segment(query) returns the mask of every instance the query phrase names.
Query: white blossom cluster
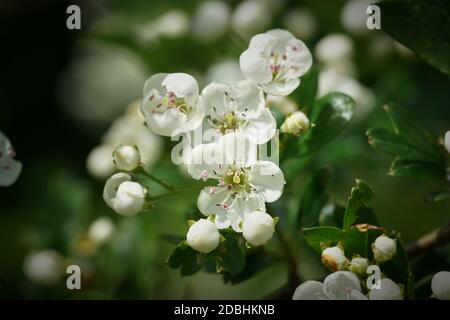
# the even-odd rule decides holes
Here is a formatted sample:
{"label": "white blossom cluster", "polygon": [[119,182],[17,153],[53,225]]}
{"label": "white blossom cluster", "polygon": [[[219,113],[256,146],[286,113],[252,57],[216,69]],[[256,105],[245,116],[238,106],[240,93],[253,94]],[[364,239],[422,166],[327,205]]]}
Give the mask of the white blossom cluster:
{"label": "white blossom cluster", "polygon": [[[248,49],[241,54],[239,62],[241,72],[245,79],[234,82],[211,82],[201,90],[195,78],[185,73],[155,74],[145,82],[141,110],[148,128],[155,134],[174,138],[181,135],[188,140],[194,132],[204,132],[201,142],[191,144],[184,150],[188,173],[192,178],[209,183],[200,193],[197,203],[199,211],[208,218],[191,223],[186,242],[195,250],[206,253],[215,249],[220,241],[219,230],[229,228],[243,235],[249,245],[256,246],[265,244],[273,237],[276,221],[266,211],[266,203],[274,202],[281,197],[285,183],[284,174],[275,162],[261,159],[257,148],[275,137],[277,124],[267,104],[267,95],[286,97],[300,85],[300,77],[308,71],[312,63],[312,56],[304,43],[285,30],[275,29],[251,38]],[[107,204],[121,215],[132,215],[141,211],[146,201],[146,189],[133,180],[128,172],[121,172],[112,176],[105,185],[104,198]],[[139,152],[131,147],[123,146],[114,152],[115,165],[122,171],[133,171],[139,164]],[[284,133],[298,135],[309,127],[309,119],[298,110],[288,118],[281,128]],[[212,133],[212,139],[205,137]]]}

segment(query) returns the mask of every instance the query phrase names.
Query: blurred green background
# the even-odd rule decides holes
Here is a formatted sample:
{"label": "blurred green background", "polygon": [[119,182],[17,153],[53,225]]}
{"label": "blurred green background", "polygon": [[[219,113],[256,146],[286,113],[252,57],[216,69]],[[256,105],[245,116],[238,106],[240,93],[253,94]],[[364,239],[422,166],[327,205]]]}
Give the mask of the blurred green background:
{"label": "blurred green background", "polygon": [[[424,194],[445,187],[440,181],[399,179],[385,175],[392,159],[373,150],[367,143],[366,130],[373,125],[388,121],[380,106],[389,101],[397,101],[404,105],[438,138],[450,129],[450,82],[448,78],[397,44],[380,30],[357,29],[357,22],[347,20],[357,14],[343,13],[350,8],[347,1],[307,1],[271,0],[225,1],[202,14],[200,10],[205,1],[118,1],[48,1],[11,1],[0,5],[0,30],[2,73],[0,89],[0,130],[10,138],[24,169],[14,186],[0,189],[0,298],[66,298],[211,299],[215,298],[254,299],[267,296],[286,282],[286,267],[280,264],[271,265],[252,279],[234,286],[225,285],[219,276],[202,272],[191,277],[183,277],[163,264],[175,245],[167,241],[168,235],[183,237],[187,230],[186,217],[196,203],[197,191],[189,192],[160,202],[155,209],[132,218],[119,216],[106,206],[101,198],[106,166],[86,165],[88,156],[95,147],[107,144],[105,136],[114,120],[124,114],[128,105],[140,96],[144,80],[156,72],[187,72],[197,78],[201,86],[218,77],[237,77],[233,70],[251,35],[277,27],[288,29],[307,44],[313,54],[317,55],[316,44],[328,34],[347,34],[353,47],[351,59],[341,66],[360,86],[370,91],[370,104],[362,98],[355,118],[343,134],[322,149],[315,157],[312,165],[301,171],[289,193],[298,193],[313,169],[328,166],[333,168],[330,190],[336,202],[345,202],[355,178],[364,179],[373,186],[375,193],[374,209],[383,226],[400,231],[406,244],[449,220],[450,206],[448,202],[424,203]],[[153,174],[183,186],[191,182],[183,170],[170,163],[170,142],[155,138],[150,167]],[[305,278],[316,278],[325,275],[317,256],[304,246],[299,266]],[[77,264],[82,268],[82,291],[66,289],[64,265]],[[82,30],[66,29],[66,6],[75,3],[81,7]],[[106,217],[111,233],[107,240],[94,242],[90,225],[99,217]],[[38,251],[44,270],[31,270]],[[328,67],[316,60],[315,65],[322,70]],[[158,191],[156,184],[150,189]]]}

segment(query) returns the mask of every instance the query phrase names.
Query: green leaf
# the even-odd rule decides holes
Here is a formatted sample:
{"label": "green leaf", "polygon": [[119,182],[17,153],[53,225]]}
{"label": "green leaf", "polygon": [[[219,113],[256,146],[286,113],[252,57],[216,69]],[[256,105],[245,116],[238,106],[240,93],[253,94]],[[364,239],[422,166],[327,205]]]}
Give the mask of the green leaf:
{"label": "green leaf", "polygon": [[[357,222],[360,223],[367,222],[362,220],[359,214],[360,210],[364,210],[365,215],[367,215],[371,213],[365,208],[369,208],[370,202],[374,197],[374,193],[372,189],[365,181],[356,179],[356,187],[352,188],[350,197],[349,197],[346,210],[344,216],[343,222],[343,226],[344,230],[348,228]],[[371,221],[376,218],[370,217]]]}
{"label": "green leaf", "polygon": [[326,191],[326,186],[327,186],[330,174],[330,169],[326,168],[325,169],[317,170],[306,184],[301,197],[300,206],[297,217],[297,226],[310,227],[318,225],[321,211],[328,201],[329,197]]}
{"label": "green leaf", "polygon": [[313,249],[319,253],[323,252],[322,251],[322,246],[330,246],[342,240],[344,235],[343,231],[341,229],[333,227],[319,226],[320,227],[303,228],[303,233],[304,237],[307,242]]}
{"label": "green leaf", "polygon": [[243,271],[246,261],[246,254],[245,243],[241,235],[234,233],[228,233],[222,233],[226,240],[222,242],[218,249],[218,256],[217,260],[219,272],[224,271],[234,275],[238,274]]}
{"label": "green leaf", "polygon": [[334,138],[343,130],[347,127],[354,113],[354,102],[352,98],[342,93],[335,92],[326,95],[315,102],[311,113],[309,116],[311,123],[315,125],[307,131],[299,140],[299,144],[300,154],[304,154],[310,151],[321,147]]}
{"label": "green leaf", "polygon": [[381,25],[382,29],[393,37],[398,41],[411,49],[431,65],[447,75],[450,75],[450,4],[448,0],[411,0],[407,1],[387,1],[377,4],[381,7],[382,19]]}
{"label": "green leaf", "polygon": [[248,254],[246,257],[246,261],[244,269],[239,273],[234,276],[228,273],[224,273],[224,279],[225,283],[236,284],[243,282],[249,279],[254,276],[258,273],[263,270],[270,264],[274,262],[274,258],[268,255],[262,250],[258,250]]}
{"label": "green leaf", "polygon": [[298,104],[301,109],[305,108],[308,109],[312,108],[317,95],[318,85],[319,71],[317,67],[312,67],[301,79],[301,83],[297,90],[293,91],[293,98]]}
{"label": "green leaf", "polygon": [[423,178],[434,177],[442,179],[446,177],[446,173],[445,168],[440,165],[433,162],[420,161],[412,160],[407,160],[399,158],[396,158],[391,165],[391,167],[388,173],[389,175],[397,177],[410,178]]}
{"label": "green leaf", "polygon": [[442,162],[442,154],[437,145],[437,140],[411,116],[407,109],[395,103],[384,105],[384,108],[391,121],[395,133],[398,135],[411,146],[422,153],[430,159],[438,162]]}
{"label": "green leaf", "polygon": [[167,262],[170,267],[175,269],[180,268],[180,274],[183,276],[189,276],[194,274],[199,271],[202,267],[200,262],[201,254],[194,250],[188,245],[183,241],[176,247],[169,258]]}
{"label": "green leaf", "polygon": [[375,239],[383,233],[382,229],[374,226],[368,225],[369,226],[350,227],[349,229],[345,230],[342,242],[343,248],[344,246],[346,256],[350,259],[356,254],[365,257],[367,257],[370,261],[373,257],[371,248],[371,244],[375,241]]}
{"label": "green leaf", "polygon": [[340,228],[342,228],[343,217],[344,217],[345,212],[345,208],[342,206],[336,204],[330,203],[328,203],[328,204],[324,206],[320,214],[319,220],[319,224],[322,226],[332,226]]}

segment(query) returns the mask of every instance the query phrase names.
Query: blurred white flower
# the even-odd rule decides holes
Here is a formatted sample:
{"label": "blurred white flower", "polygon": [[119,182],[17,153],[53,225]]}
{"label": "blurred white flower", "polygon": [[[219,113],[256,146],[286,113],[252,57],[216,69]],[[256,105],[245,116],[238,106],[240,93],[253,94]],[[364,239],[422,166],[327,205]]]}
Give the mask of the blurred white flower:
{"label": "blurred white flower", "polygon": [[450,131],[447,131],[445,135],[444,142],[445,147],[448,153],[450,153]]}
{"label": "blurred white flower", "polygon": [[183,73],[176,73],[168,74],[160,73],[152,76],[145,82],[141,110],[145,117],[148,128],[156,134],[167,136],[171,136],[196,129],[202,122],[204,114],[203,106],[199,97],[199,88],[195,79],[190,75]]}
{"label": "blurred white flower", "polygon": [[372,289],[369,293],[369,299],[372,300],[403,300],[403,296],[402,291],[398,285],[390,279],[388,278],[384,278],[380,280],[380,285],[379,289],[375,288]]}
{"label": "blurred white flower", "polygon": [[229,27],[231,10],[229,6],[226,2],[217,0],[211,0],[200,3],[195,14],[194,15],[192,23],[192,31],[194,36],[198,39],[204,41],[213,41],[223,36],[227,31]]}
{"label": "blurred white flower", "polygon": [[298,106],[295,102],[287,97],[283,96],[279,96],[267,95],[266,98],[266,103],[267,107],[276,109],[282,113],[282,114],[287,115],[293,113],[297,111],[299,107]]}
{"label": "blurred white flower", "polygon": [[344,250],[341,248],[336,246],[334,247],[329,247],[324,250],[323,250],[321,258],[322,259],[322,263],[327,267],[332,270],[335,271],[341,270],[345,268],[349,265],[349,262],[344,253]]}
{"label": "blurred white flower", "polygon": [[64,274],[64,263],[63,259],[59,253],[55,251],[46,249],[48,250],[34,251],[28,254],[25,258],[23,262],[23,270],[25,274],[29,279],[37,284],[48,286],[53,286],[58,284]]}
{"label": "blurred white flower", "polygon": [[272,13],[270,9],[265,1],[257,0],[246,0],[239,3],[234,10],[231,19],[231,24],[233,31],[239,35],[244,38],[249,38],[255,34],[264,30],[269,27],[272,21]]}
{"label": "blurred white flower", "polygon": [[201,94],[204,107],[206,111],[205,118],[205,127],[215,129],[218,133],[222,135],[233,132],[241,134],[254,144],[260,144],[265,143],[271,139],[275,134],[276,130],[276,121],[269,109],[265,108],[265,102],[263,93],[259,86],[255,83],[247,80],[243,80],[234,85],[214,82],[205,87]]}
{"label": "blurred white flower", "polygon": [[105,45],[103,46],[95,46],[74,61],[66,72],[61,82],[60,93],[62,105],[68,113],[83,124],[88,126],[103,125],[110,122],[122,112],[124,106],[140,95],[140,88],[145,80],[146,68],[142,61],[135,55],[126,49]]}
{"label": "blurred white flower", "polygon": [[0,131],[0,186],[4,187],[12,185],[18,178],[22,170],[22,166],[21,162],[14,160],[15,152],[13,148],[9,139]]}
{"label": "blurred white flower", "polygon": [[144,43],[157,40],[161,37],[174,38],[180,37],[187,33],[189,29],[190,25],[190,18],[184,11],[176,9],[168,11],[161,15],[156,19],[143,24],[138,26],[135,30],[135,34],[138,40]]}
{"label": "blurred white flower", "polygon": [[265,244],[272,239],[275,228],[275,222],[273,218],[268,214],[264,212],[256,211],[246,215],[243,222],[242,229],[243,235],[247,242],[251,245],[256,246],[260,246]]}
{"label": "blurred white flower", "polygon": [[349,270],[354,273],[360,276],[362,276],[366,274],[368,265],[369,265],[369,262],[367,258],[359,257],[353,257],[350,263]]}
{"label": "blurred white flower", "polygon": [[104,144],[106,145],[100,145],[91,150],[87,157],[86,164],[87,169],[90,174],[95,177],[99,179],[105,178],[110,175],[115,171],[115,167],[112,159],[112,155],[114,150],[113,146]]}
{"label": "blurred white flower", "polygon": [[397,251],[396,240],[392,239],[385,235],[381,235],[376,239],[372,245],[372,249],[374,256],[375,260],[380,263],[387,261],[393,258],[395,255]]}
{"label": "blurred white flower", "polygon": [[246,139],[241,135],[231,133],[221,137],[217,143],[213,143],[198,145],[193,149],[189,163],[189,174],[195,179],[210,179],[217,180],[217,186],[205,187],[200,193],[197,204],[200,211],[206,216],[215,215],[214,222],[219,229],[231,227],[237,232],[242,232],[242,222],[247,214],[257,211],[265,212],[265,202],[275,202],[282,194],[285,182],[283,173],[277,165],[269,161],[256,161],[256,148]]}
{"label": "blurred white flower", "polygon": [[208,220],[204,219],[200,219],[193,224],[190,228],[187,234],[187,242],[193,249],[202,253],[208,253],[216,249],[219,244],[220,240],[220,235],[218,230],[215,224]]}
{"label": "blurred white flower", "polygon": [[371,4],[377,2],[373,0],[351,0],[346,3],[342,9],[341,14],[341,23],[345,30],[356,35],[361,35],[366,34],[371,30],[367,28],[366,22],[368,17],[367,9]]}
{"label": "blurred white flower", "polygon": [[113,209],[117,213],[127,216],[135,215],[141,211],[145,203],[145,199],[146,191],[139,183],[131,181],[131,175],[121,172],[113,175],[106,181],[103,193],[103,198],[107,205]]}
{"label": "blurred white flower", "polygon": [[113,155],[113,161],[117,168],[122,171],[132,171],[140,165],[141,161],[139,150],[136,146],[124,145],[120,145],[114,150]]}
{"label": "blurred white flower", "polygon": [[295,38],[289,31],[278,29],[274,29],[262,34],[259,34],[251,38],[248,49],[241,54],[240,59],[240,63],[241,71],[247,79],[254,81],[260,85],[267,94],[286,96],[293,92],[300,84],[300,77],[308,71],[312,64],[312,57],[310,51],[302,41]]}
{"label": "blurred white flower", "polygon": [[315,55],[318,61],[324,64],[329,64],[345,59],[351,59],[353,54],[353,42],[351,38],[344,34],[331,34],[324,37],[316,44],[315,51]]}
{"label": "blurred white flower", "polygon": [[309,10],[305,8],[296,7],[296,8],[291,9],[284,15],[282,19],[282,23],[283,27],[293,33],[293,35],[303,40],[308,40],[315,36],[317,32],[317,23],[316,18],[313,13]]}
{"label": "blurred white flower", "polygon": [[88,233],[89,238],[95,243],[100,244],[102,244],[106,242],[111,238],[115,228],[113,223],[112,220],[106,217],[102,217],[97,219],[89,226]]}
{"label": "blurred white flower", "polygon": [[433,276],[431,283],[431,287],[433,294],[433,296],[440,300],[450,300],[450,272],[446,271],[442,271],[437,273]]}
{"label": "blurred white flower", "polygon": [[296,135],[298,135],[302,133],[310,127],[310,123],[308,118],[307,117],[304,113],[300,111],[296,111],[287,117],[282,125],[281,124],[280,130],[284,133]]}
{"label": "blurred white flower", "polygon": [[325,279],[323,284],[317,281],[307,281],[301,284],[295,291],[293,296],[293,300],[367,300],[367,297],[362,294],[360,282],[357,276],[351,272],[347,271],[340,271],[329,274]]}
{"label": "blurred white flower", "polygon": [[235,83],[239,81],[245,79],[241,72],[240,68],[239,63],[232,59],[228,59],[216,63],[210,66],[207,71],[205,78],[208,83],[212,82],[216,82]]}

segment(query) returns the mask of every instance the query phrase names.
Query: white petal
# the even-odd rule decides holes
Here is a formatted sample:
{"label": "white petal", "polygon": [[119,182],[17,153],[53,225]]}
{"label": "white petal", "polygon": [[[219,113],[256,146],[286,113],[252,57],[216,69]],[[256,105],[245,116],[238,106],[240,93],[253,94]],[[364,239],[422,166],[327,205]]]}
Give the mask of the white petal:
{"label": "white petal", "polygon": [[234,201],[232,205],[228,211],[228,218],[231,222],[231,225],[234,231],[241,233],[242,231],[242,223],[245,216],[250,213],[257,211],[265,212],[266,209],[264,199],[259,195],[255,194],[251,194],[247,197],[239,197]]}
{"label": "white petal", "polygon": [[118,187],[124,182],[126,181],[130,181],[132,180],[130,175],[126,173],[122,172],[120,172],[113,175],[106,181],[103,192],[103,198],[105,202],[106,202],[108,206],[113,207],[114,203],[114,199],[116,195]]}
{"label": "white petal", "polygon": [[201,213],[207,216],[214,214],[218,215],[221,214],[227,214],[228,210],[224,206],[225,203],[229,208],[231,205],[231,201],[227,198],[229,198],[229,192],[223,187],[205,187],[200,193],[197,203],[197,205]]}
{"label": "white petal", "polygon": [[197,82],[193,77],[188,74],[184,73],[172,73],[167,75],[165,79],[163,80],[162,85],[166,88],[168,92],[174,92],[178,96],[185,98],[189,106],[197,106],[197,101],[199,89]]}
{"label": "white petal", "polygon": [[323,285],[321,282],[309,280],[301,284],[297,287],[295,291],[292,299],[295,300],[321,300],[325,298],[323,294]]}
{"label": "white petal", "polygon": [[347,271],[338,271],[331,274],[325,278],[324,283],[324,292],[330,299],[337,300],[345,300],[349,298],[349,293],[353,290],[361,291],[361,288],[359,280],[357,276],[351,272]]}
{"label": "white petal", "polygon": [[450,131],[447,131],[445,135],[445,147],[448,153],[450,154]]}
{"label": "white petal", "polygon": [[442,300],[450,300],[450,272],[444,271],[442,271],[435,274],[432,279],[431,286],[431,287],[433,294],[437,299]]}
{"label": "white petal", "polygon": [[255,162],[257,153],[256,146],[246,139],[242,134],[236,133],[230,133],[223,136],[218,140],[217,144],[217,148],[216,154],[221,156],[220,157],[216,157],[216,161],[225,165],[229,165],[234,164],[238,166],[245,167],[250,165]]}
{"label": "white petal", "polygon": [[214,143],[205,144],[199,145],[193,148],[189,156],[188,163],[188,171],[191,176],[195,179],[201,179],[205,180],[209,178],[218,178],[214,171],[219,170],[218,165],[216,159],[216,155],[217,145]]}
{"label": "white petal", "polygon": [[159,73],[152,76],[145,82],[143,92],[143,97],[147,96],[152,89],[156,90],[161,95],[165,95],[166,91],[166,90],[162,85],[162,83],[167,76],[169,74],[165,73]]}
{"label": "white petal", "polygon": [[275,135],[276,131],[276,121],[269,109],[264,109],[257,118],[250,120],[246,126],[242,129],[242,133],[248,140],[254,144],[262,144],[268,142]]}
{"label": "white petal", "polygon": [[20,174],[22,169],[22,165],[20,161],[15,161],[15,160],[11,158],[7,160],[5,160],[0,162],[0,186],[4,186],[3,187],[12,185],[18,178]]}
{"label": "white petal", "polygon": [[292,78],[294,79],[290,79],[281,81],[274,81],[267,84],[263,84],[262,87],[266,93],[276,96],[286,96],[292,93],[300,84],[300,79],[296,78]]}
{"label": "white petal", "polygon": [[292,67],[289,72],[289,77],[293,78],[297,78],[305,74],[310,68],[313,62],[312,55],[306,45],[300,40],[295,38],[289,40],[287,44],[286,51],[286,55],[289,63]]}
{"label": "white petal", "polygon": [[261,194],[264,198],[266,202],[273,202],[280,198],[282,194],[285,182],[284,176],[282,171],[275,163],[268,161],[257,161],[252,165],[250,174],[249,178],[249,182],[256,186],[256,193]]}
{"label": "white petal", "polygon": [[150,129],[153,133],[165,136],[169,136],[176,135],[179,129],[180,128],[184,128],[187,122],[187,116],[182,112],[176,109],[170,109],[162,113],[154,113],[146,114],[146,118],[147,124]]}
{"label": "white petal", "polygon": [[265,100],[263,92],[259,86],[253,81],[244,80],[237,83],[235,89],[236,100],[237,106],[237,111],[246,115],[246,119],[251,119],[259,115],[259,113],[265,109]]}
{"label": "white petal", "polygon": [[221,116],[230,111],[232,111],[228,103],[228,96],[233,94],[233,88],[229,84],[212,82],[203,89],[201,94],[206,115],[217,115]]}
{"label": "white petal", "polygon": [[380,288],[378,289],[374,288],[369,292],[369,296],[370,300],[403,300],[403,296],[400,287],[394,282],[390,279],[389,278],[385,278],[380,280]]}
{"label": "white petal", "polygon": [[214,219],[215,224],[218,229],[225,229],[229,227],[230,227],[231,223],[227,213],[220,213],[215,216],[215,221]]}

